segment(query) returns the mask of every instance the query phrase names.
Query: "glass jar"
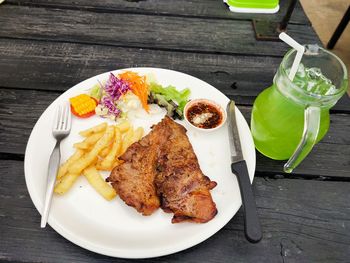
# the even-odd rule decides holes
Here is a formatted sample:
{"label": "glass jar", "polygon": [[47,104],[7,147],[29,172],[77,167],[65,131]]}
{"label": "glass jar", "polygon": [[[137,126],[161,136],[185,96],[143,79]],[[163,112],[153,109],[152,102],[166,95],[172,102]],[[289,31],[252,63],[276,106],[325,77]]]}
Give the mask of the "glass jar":
{"label": "glass jar", "polygon": [[[289,159],[284,168],[285,172],[291,172],[306,156],[311,151],[312,147],[324,137],[328,130],[330,121],[329,110],[341,97],[346,92],[348,84],[347,70],[343,62],[334,54],[316,45],[306,45],[304,54],[297,74],[294,78],[293,82],[289,79],[288,74],[294,60],[296,54],[296,50],[292,49],[285,55],[273,80],[273,85],[259,94],[254,103],[252,112],[251,125],[251,129],[255,144],[257,150],[267,157],[278,160],[285,160]],[[322,72],[322,77],[312,75]],[[328,84],[330,80],[333,85]]]}

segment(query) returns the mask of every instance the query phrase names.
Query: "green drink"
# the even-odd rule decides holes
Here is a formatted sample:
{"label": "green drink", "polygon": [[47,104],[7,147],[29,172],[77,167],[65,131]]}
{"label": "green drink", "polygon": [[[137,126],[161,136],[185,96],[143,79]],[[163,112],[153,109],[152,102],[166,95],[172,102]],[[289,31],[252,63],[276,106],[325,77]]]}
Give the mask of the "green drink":
{"label": "green drink", "polygon": [[345,92],[347,88],[347,74],[345,66],[335,55],[319,47],[309,57],[306,52],[292,83],[288,78],[288,74],[295,55],[295,50],[289,51],[284,58],[275,76],[273,85],[260,93],[254,103],[252,112],[251,125],[251,130],[257,150],[266,156],[273,159],[280,160],[285,160],[291,158],[289,161],[289,168],[284,171],[289,172],[299,164],[311,150],[314,144],[318,142],[324,137],[328,130],[330,121],[329,110]]}
{"label": "green drink", "polygon": [[[272,86],[261,93],[254,103],[252,114],[251,128],[254,138],[255,145],[258,151],[270,158],[277,160],[286,160],[293,154],[302,137],[304,122],[304,107],[295,103],[291,102],[286,98],[273,86]],[[328,108],[321,111],[320,129],[317,138],[317,142],[322,139],[327,132],[329,127],[329,119]]]}

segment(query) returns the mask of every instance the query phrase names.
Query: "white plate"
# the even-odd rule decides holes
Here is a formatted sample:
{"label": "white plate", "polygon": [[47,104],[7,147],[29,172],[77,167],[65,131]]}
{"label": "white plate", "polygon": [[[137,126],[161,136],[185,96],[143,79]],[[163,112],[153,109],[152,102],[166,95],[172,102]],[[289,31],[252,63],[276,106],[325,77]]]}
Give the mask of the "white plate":
{"label": "white plate", "polygon": [[[237,180],[230,170],[230,153],[228,140],[227,123],[221,128],[210,133],[194,130],[183,121],[179,122],[186,127],[188,136],[198,157],[201,170],[212,180],[217,182],[217,186],[211,192],[218,209],[218,213],[214,219],[204,224],[187,223],[171,224],[172,216],[159,209],[151,216],[143,216],[127,205],[118,197],[108,203],[95,192],[83,177],[79,178],[71,190],[63,196],[54,196],[48,221],[51,227],[68,240],[86,249],[105,255],[124,258],[146,258],[166,255],[183,250],[200,243],[214,234],[230,221],[241,206],[240,192]],[[25,157],[25,176],[27,187],[33,202],[39,212],[42,210],[46,181],[48,161],[55,142],[51,134],[52,121],[57,105],[66,102],[71,97],[86,91],[100,80],[104,80],[108,78],[109,73],[107,72],[84,81],[71,88],[55,100],[45,111],[41,116],[34,127],[27,145]],[[131,70],[143,75],[150,73],[154,74],[158,82],[163,85],[173,85],[179,90],[189,87],[191,91],[191,98],[207,98],[215,101],[225,108],[229,100],[225,95],[206,82],[186,74],[170,70],[153,68],[132,68]],[[237,110],[238,129],[241,136],[243,154],[247,163],[251,181],[253,180],[255,168],[255,150],[252,137],[248,126],[241,112]],[[96,116],[86,119],[73,118],[71,134],[61,143],[62,155],[62,161],[66,160],[73,152],[73,143],[83,139],[77,133],[82,130],[104,121],[102,118]],[[151,125],[160,121],[163,116],[159,115],[143,120],[134,121],[134,126],[143,126],[147,132]],[[121,70],[112,72],[118,74]]]}

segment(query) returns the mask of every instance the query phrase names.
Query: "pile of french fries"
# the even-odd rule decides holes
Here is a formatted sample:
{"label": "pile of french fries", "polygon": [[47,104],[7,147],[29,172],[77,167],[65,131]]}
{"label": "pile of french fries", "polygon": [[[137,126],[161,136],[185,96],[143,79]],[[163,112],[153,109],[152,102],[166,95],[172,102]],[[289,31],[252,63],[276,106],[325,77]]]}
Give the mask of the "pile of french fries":
{"label": "pile of french fries", "polygon": [[75,153],[60,166],[57,176],[57,182],[55,186],[54,192],[61,195],[65,193],[69,190],[80,175],[84,175],[92,187],[102,196],[107,200],[112,200],[117,194],[112,186],[107,183],[101,175],[99,171],[110,171],[122,162],[117,158],[123,154],[130,145],[142,138],[144,131],[141,127],[134,129],[130,123],[125,121],[117,125],[108,125],[106,122],[80,132],[79,134],[85,138],[83,141],[74,144]]}

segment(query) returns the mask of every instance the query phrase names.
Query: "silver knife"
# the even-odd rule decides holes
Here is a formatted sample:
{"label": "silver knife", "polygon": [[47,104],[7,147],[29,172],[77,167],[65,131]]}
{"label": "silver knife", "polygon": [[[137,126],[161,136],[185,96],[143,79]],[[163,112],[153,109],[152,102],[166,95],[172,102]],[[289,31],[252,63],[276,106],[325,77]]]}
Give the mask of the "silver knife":
{"label": "silver knife", "polygon": [[227,106],[227,113],[229,140],[230,147],[231,153],[231,170],[237,177],[239,184],[244,214],[245,234],[247,240],[253,243],[259,242],[262,238],[262,233],[260,224],[259,219],[257,213],[255,201],[250,180],[248,171],[247,166],[242,153],[241,144],[237,124],[235,112],[235,102],[231,100]]}

